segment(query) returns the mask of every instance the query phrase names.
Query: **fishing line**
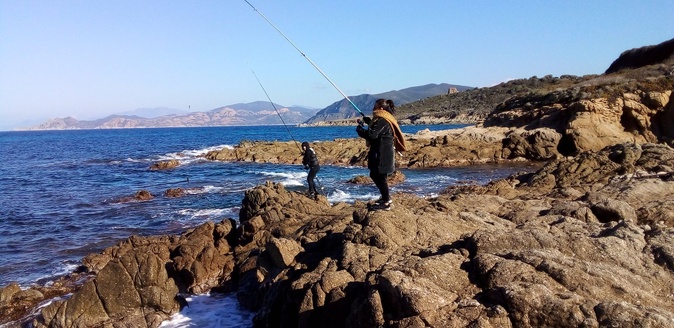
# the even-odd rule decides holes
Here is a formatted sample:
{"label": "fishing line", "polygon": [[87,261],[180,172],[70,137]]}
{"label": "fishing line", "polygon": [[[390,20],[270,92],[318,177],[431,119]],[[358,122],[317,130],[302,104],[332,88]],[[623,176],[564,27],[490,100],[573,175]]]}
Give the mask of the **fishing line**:
{"label": "fishing line", "polygon": [[315,179],[317,182],[319,189],[320,191],[321,189],[321,194],[324,194],[325,196],[324,191],[324,187],[322,183],[321,182],[318,177],[315,177]]}
{"label": "fishing line", "polygon": [[301,154],[303,153],[299,144],[295,139],[283,119],[280,113],[277,109],[274,103],[271,99],[266,90],[257,76],[254,71],[255,70],[251,70],[257,81],[260,86],[267,97],[269,101],[281,120],[286,130],[290,136],[292,140],[293,140],[300,151],[300,155]]}
{"label": "fishing line", "polygon": [[303,52],[278,28],[265,16],[252,5],[248,0],[244,0],[247,4],[265,20],[278,32],[307,60],[338,92],[365,118],[365,115],[356,105],[353,101],[351,101],[348,97],[321,69]]}

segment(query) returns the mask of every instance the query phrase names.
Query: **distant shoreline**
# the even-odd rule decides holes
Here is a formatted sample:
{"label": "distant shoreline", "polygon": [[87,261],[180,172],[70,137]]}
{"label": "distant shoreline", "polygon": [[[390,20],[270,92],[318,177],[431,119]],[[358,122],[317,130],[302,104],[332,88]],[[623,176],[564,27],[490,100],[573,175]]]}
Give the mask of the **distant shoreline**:
{"label": "distant shoreline", "polygon": [[[78,131],[101,130],[115,130],[138,129],[154,129],[177,128],[211,128],[234,127],[247,127],[270,126],[283,126],[283,124],[260,124],[258,125],[224,125],[202,126],[163,126],[131,127],[108,127],[86,128],[41,129],[29,128],[19,128],[10,130],[0,131],[1,132],[18,132],[41,131]],[[357,125],[357,119],[351,120],[325,121],[309,124],[304,123],[294,124],[285,124],[288,126],[304,128],[302,127],[328,127]],[[448,121],[411,123],[408,118],[399,121],[400,125],[435,125],[458,124],[464,124],[468,125],[477,123],[478,122],[456,121]]]}

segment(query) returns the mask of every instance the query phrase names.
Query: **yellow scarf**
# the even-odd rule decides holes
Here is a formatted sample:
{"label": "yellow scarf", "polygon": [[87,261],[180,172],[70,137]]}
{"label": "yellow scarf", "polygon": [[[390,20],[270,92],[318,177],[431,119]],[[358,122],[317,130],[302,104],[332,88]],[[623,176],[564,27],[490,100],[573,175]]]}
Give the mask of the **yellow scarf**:
{"label": "yellow scarf", "polygon": [[401,131],[396,119],[392,114],[385,110],[379,109],[373,111],[373,118],[382,118],[386,120],[390,125],[392,129],[394,136],[394,142],[395,150],[401,152],[406,150],[405,142],[402,131]]}

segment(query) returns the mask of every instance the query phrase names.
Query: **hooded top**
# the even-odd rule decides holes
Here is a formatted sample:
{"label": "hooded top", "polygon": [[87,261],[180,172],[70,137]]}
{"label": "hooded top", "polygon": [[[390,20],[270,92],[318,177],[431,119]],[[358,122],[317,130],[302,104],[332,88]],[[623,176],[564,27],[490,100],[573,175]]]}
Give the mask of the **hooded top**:
{"label": "hooded top", "polygon": [[[394,140],[398,138],[393,136],[396,134],[392,125],[389,121],[381,116],[374,115],[368,129],[364,129],[360,124],[356,129],[359,136],[367,140],[369,144],[368,159],[368,167],[372,172],[380,174],[392,174],[395,170],[395,151]],[[404,147],[404,140],[402,144]]]}
{"label": "hooded top", "polygon": [[303,142],[302,144],[302,148],[304,151],[304,155],[302,163],[303,165],[311,167],[315,167],[319,166],[319,163],[316,155],[315,152],[310,146],[308,142]]}

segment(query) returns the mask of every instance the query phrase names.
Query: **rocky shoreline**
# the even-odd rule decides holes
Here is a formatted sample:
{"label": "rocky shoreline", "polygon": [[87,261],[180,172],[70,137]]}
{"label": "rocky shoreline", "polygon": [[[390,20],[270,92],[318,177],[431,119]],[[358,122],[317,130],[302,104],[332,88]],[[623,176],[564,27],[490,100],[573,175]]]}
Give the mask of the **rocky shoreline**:
{"label": "rocky shoreline", "polygon": [[[440,197],[427,199],[405,194],[395,194],[392,211],[368,211],[366,202],[329,204],[325,198],[311,199],[271,183],[248,190],[243,197],[238,226],[233,218],[203,224],[179,236],[133,237],[98,254],[87,256],[80,271],[70,278],[83,281],[70,298],[54,302],[42,309],[33,320],[34,327],[132,326],[155,327],[181,308],[181,293],[201,293],[207,291],[236,292],[241,305],[256,312],[254,326],[389,327],[579,327],[665,327],[674,323],[674,204],[669,197],[674,191],[674,150],[665,145],[624,143],[551,161],[535,173],[514,176],[482,186],[449,187]],[[0,293],[0,305],[2,309],[31,293],[7,286]]]}
{"label": "rocky shoreline", "polygon": [[[561,135],[550,129],[545,128],[532,130],[501,128],[486,128],[478,126],[471,126],[466,128],[438,131],[423,130],[411,135],[406,135],[407,152],[396,158],[397,167],[414,168],[447,167],[480,164],[489,164],[519,162],[530,160],[542,161],[560,155],[556,150]],[[231,148],[211,151],[204,155],[205,159],[234,162],[246,162],[300,164],[302,159],[297,155],[298,149],[294,142],[277,142],[245,141]],[[322,164],[346,166],[366,166],[367,146],[362,138],[345,138],[312,143],[312,147],[317,153]]]}
{"label": "rocky shoreline", "polygon": [[[131,237],[113,247],[86,257],[80,270],[49,285],[22,289],[14,283],[0,289],[0,324],[19,326],[31,323],[33,327],[156,327],[186,304],[182,295],[210,291],[235,293],[241,305],[255,312],[254,327],[674,327],[674,148],[674,110],[671,50],[667,61],[646,64],[650,67],[580,79],[572,85],[510,98],[487,115],[482,124],[449,131],[419,133],[407,136],[409,149],[397,162],[401,167],[420,168],[520,161],[546,163],[535,172],[513,176],[486,184],[449,187],[438,197],[422,198],[407,194],[394,194],[392,211],[370,211],[366,202],[330,204],[324,197],[310,198],[271,182],[245,191],[238,221],[231,218],[205,223],[178,236]],[[233,148],[210,152],[203,157],[211,160],[298,164],[297,145],[289,142],[243,142]],[[324,165],[364,165],[367,147],[362,139],[342,139],[312,144]],[[151,169],[169,169],[171,164],[160,164]]]}

